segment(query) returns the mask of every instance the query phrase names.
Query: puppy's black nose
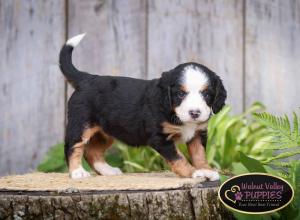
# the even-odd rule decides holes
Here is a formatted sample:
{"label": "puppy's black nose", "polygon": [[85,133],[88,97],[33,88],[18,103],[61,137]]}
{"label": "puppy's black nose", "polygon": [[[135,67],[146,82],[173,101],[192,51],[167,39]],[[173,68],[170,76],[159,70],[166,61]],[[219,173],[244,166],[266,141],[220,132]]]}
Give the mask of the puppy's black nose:
{"label": "puppy's black nose", "polygon": [[190,110],[189,113],[192,119],[196,119],[199,118],[199,117],[201,113],[202,112],[198,109],[196,110]]}

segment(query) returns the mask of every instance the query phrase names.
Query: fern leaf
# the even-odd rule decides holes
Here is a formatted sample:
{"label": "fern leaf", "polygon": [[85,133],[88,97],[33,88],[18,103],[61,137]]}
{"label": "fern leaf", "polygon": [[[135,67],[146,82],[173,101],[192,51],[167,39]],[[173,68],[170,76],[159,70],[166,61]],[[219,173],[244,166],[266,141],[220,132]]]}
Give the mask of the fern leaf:
{"label": "fern leaf", "polygon": [[255,113],[253,114],[255,119],[265,125],[271,130],[271,134],[274,136],[273,140],[273,144],[276,145],[276,144],[281,146],[275,148],[278,149],[283,149],[290,148],[298,146],[300,142],[298,122],[298,118],[296,114],[294,112],[293,119],[293,128],[292,130],[291,125],[287,115],[284,115],[284,117],[277,117],[271,114],[265,112],[263,113]]}
{"label": "fern leaf", "polygon": [[293,175],[294,173],[292,181],[294,186],[295,192],[295,198],[294,200],[296,205],[300,206],[300,193],[299,195],[300,191],[300,162],[298,162],[293,166],[292,171]]}
{"label": "fern leaf", "polygon": [[[292,136],[294,140],[300,139],[299,132],[299,125],[298,118],[295,112],[293,112],[293,127]],[[300,121],[300,118],[299,119]]]}
{"label": "fern leaf", "polygon": [[288,162],[276,161],[272,161],[274,162],[267,164],[269,165],[277,167],[289,168],[293,166],[295,164],[292,162]]}
{"label": "fern leaf", "polygon": [[277,175],[282,178],[287,179],[291,178],[290,177],[290,175],[286,173],[280,172],[278,172]]}
{"label": "fern leaf", "polygon": [[267,159],[262,162],[264,163],[270,163],[272,161],[279,159],[287,158],[290,157],[300,154],[300,150],[299,149],[297,150],[290,151],[282,153],[281,153],[273,157]]}
{"label": "fern leaf", "polygon": [[283,123],[282,121],[284,128],[285,126],[285,130],[289,133],[291,133],[291,127],[290,122],[287,115],[285,113],[284,118],[282,118]]}

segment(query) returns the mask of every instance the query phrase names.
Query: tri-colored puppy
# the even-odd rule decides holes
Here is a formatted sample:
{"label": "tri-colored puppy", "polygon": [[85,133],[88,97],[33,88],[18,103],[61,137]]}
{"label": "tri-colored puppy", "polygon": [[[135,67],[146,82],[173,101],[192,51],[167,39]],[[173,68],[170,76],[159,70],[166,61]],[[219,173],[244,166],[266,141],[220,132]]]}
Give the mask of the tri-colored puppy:
{"label": "tri-colored puppy", "polygon": [[[209,166],[205,158],[206,130],[208,121],[211,115],[220,111],[224,104],[226,97],[226,92],[220,78],[208,68],[200,64],[194,63],[184,63],[169,71],[162,73],[161,78],[150,80],[137,79],[126,77],[104,76],[93,75],[77,70],[72,63],[72,50],[80,42],[84,34],[70,38],[60,51],[60,67],[62,72],[75,89],[68,103],[68,121],[65,140],[65,154],[69,169],[70,176],[75,179],[91,176],[80,164],[83,155],[89,164],[99,175],[117,175],[122,174],[121,169],[112,167],[104,161],[104,151],[111,146],[115,138],[131,146],[149,145],[163,156],[174,172],[182,177],[203,177],[209,180],[219,180],[219,174]],[[182,142],[187,143],[192,162],[192,166],[176,148],[175,142]]]}

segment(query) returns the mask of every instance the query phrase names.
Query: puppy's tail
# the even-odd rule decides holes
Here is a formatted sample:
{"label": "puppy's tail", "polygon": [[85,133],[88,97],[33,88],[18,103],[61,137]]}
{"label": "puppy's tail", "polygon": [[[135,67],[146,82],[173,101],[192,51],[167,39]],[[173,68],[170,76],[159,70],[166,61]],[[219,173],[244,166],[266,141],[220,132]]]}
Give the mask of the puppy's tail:
{"label": "puppy's tail", "polygon": [[70,38],[62,48],[60,52],[59,58],[60,68],[62,72],[66,78],[72,85],[75,88],[77,88],[80,82],[81,81],[90,74],[80,71],[72,64],[72,54],[73,48],[77,46],[84,37],[85,33]]}

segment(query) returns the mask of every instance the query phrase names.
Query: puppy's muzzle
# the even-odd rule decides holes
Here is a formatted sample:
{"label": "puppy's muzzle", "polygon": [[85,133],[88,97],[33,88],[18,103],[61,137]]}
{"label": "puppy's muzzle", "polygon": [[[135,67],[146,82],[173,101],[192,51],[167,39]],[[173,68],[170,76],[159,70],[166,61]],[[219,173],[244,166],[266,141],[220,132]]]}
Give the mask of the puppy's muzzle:
{"label": "puppy's muzzle", "polygon": [[190,114],[191,118],[195,120],[196,119],[200,117],[201,113],[202,112],[198,109],[194,110],[190,110],[189,112],[189,116]]}

